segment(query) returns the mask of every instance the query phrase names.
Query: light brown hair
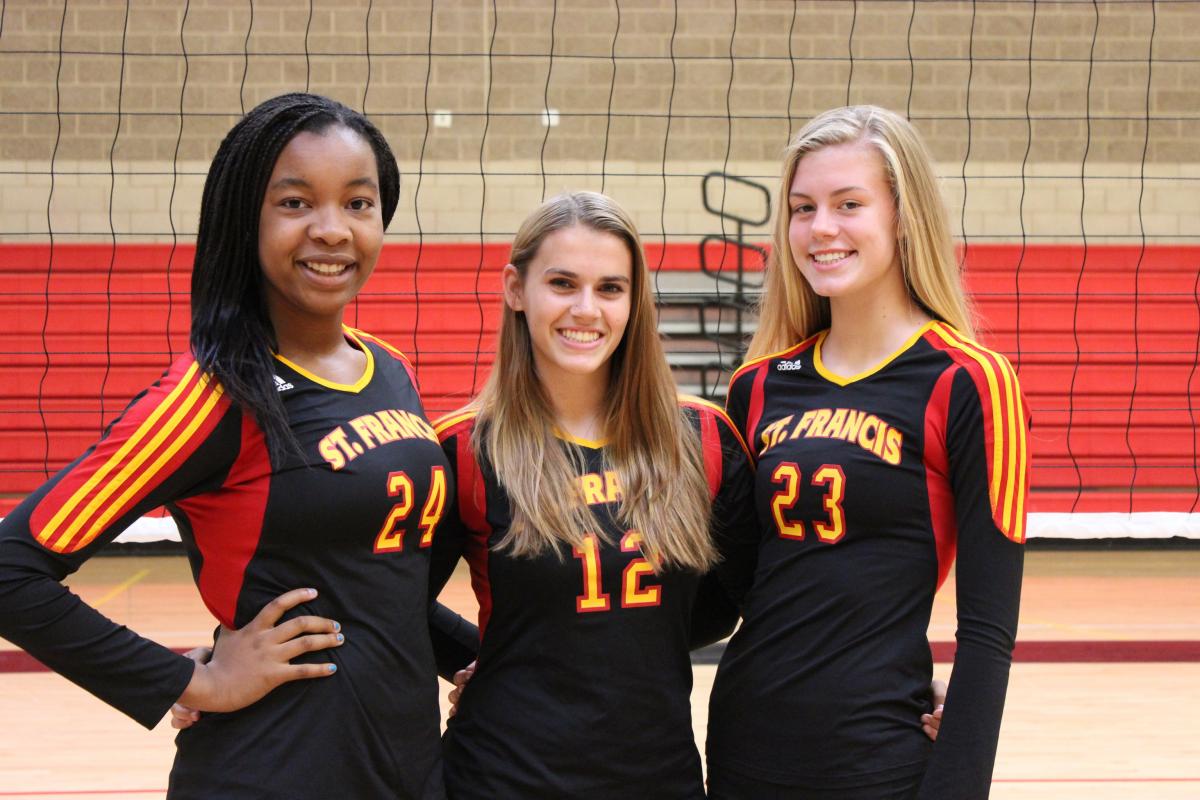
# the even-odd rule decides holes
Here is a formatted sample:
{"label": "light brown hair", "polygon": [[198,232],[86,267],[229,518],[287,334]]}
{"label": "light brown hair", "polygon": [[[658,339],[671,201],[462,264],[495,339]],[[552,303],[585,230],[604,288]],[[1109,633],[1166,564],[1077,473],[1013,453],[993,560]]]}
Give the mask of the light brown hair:
{"label": "light brown hair", "polygon": [[905,283],[913,301],[930,316],[948,323],[968,337],[973,336],[972,317],[962,285],[946,210],[928,152],[912,125],[898,114],[876,106],[864,105],[833,109],[816,116],[799,131],[785,151],[773,236],[773,251],[759,308],[760,322],[746,358],[755,358],[784,350],[830,325],[830,300],[816,294],[803,277],[791,251],[789,240],[790,208],[788,197],[798,164],[804,156],[828,146],[863,142],[879,152],[897,213],[897,250]]}
{"label": "light brown hair", "polygon": [[[579,225],[618,237],[628,248],[632,261],[631,310],[625,332],[611,359],[609,385],[604,401],[603,422],[607,468],[616,472],[623,495],[617,517],[620,525],[643,534],[642,552],[657,569],[667,564],[704,571],[717,559],[709,531],[710,502],[698,437],[679,407],[676,388],[659,338],[649,276],[639,235],[627,213],[609,197],[591,192],[572,192],[552,197],[528,216],[516,234],[509,260],[523,280],[544,239],[556,231]],[[497,358],[484,389],[472,405],[479,411],[472,442],[477,454],[490,460],[511,501],[512,527],[498,546],[519,556],[539,554],[549,547],[560,554],[559,543],[581,547],[585,533],[606,534],[576,488],[583,454],[559,438],[552,404],[537,376],[529,330],[523,314],[505,304],[499,329]]]}

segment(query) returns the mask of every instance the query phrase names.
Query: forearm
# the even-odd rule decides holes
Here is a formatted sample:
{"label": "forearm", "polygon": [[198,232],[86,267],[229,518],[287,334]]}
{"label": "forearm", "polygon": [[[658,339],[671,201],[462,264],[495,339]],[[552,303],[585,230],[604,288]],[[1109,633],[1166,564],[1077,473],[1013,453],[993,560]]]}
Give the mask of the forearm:
{"label": "forearm", "polygon": [[479,631],[476,626],[449,608],[439,603],[433,603],[430,608],[429,621],[431,639],[439,676],[451,681],[455,673],[463,669],[477,658],[479,643]]}
{"label": "forearm", "polygon": [[919,794],[923,798],[988,798],[1006,694],[1017,625],[1024,549],[990,529],[962,546],[957,572],[959,625],[957,636],[958,644],[943,717],[943,723]]}
{"label": "forearm", "polygon": [[192,675],[192,662],[112,621],[84,603],[51,577],[8,564],[0,564],[0,634],[57,672],[145,726],[151,729],[187,687]]}

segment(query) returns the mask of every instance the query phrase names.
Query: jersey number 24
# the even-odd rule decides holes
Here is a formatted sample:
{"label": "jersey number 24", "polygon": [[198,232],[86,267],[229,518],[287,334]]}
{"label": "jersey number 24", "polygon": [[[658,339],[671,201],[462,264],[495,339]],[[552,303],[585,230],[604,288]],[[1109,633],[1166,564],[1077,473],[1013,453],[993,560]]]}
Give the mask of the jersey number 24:
{"label": "jersey number 24", "polygon": [[[374,553],[402,552],[405,523],[415,506],[415,489],[411,479],[403,470],[389,473],[387,481],[387,492],[389,497],[397,498],[375,540]],[[419,519],[418,530],[422,533],[418,547],[425,548],[431,545],[436,527],[444,512],[446,497],[446,479],[444,467],[439,465],[431,468],[429,491]]]}

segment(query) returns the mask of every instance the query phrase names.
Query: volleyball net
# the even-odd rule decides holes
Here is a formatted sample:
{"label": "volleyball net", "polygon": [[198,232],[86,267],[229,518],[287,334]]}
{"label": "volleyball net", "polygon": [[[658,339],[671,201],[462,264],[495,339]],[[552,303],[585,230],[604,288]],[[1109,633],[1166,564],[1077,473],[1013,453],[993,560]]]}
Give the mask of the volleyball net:
{"label": "volleyball net", "polygon": [[[661,327],[682,388],[718,399],[750,331],[783,145],[806,119],[832,106],[872,102],[907,114],[931,147],[960,241],[963,267],[980,315],[980,339],[1015,363],[1034,415],[1030,537],[1200,537],[1200,374],[1200,54],[1200,2],[927,2],[864,0],[842,2],[562,0],[455,2],[293,2],[182,0],[178,3],[0,0],[0,357],[0,515],[94,441],[130,399],[186,347],[189,278],[201,189],[209,161],[225,132],[249,107],[283,91],[319,91],[366,112],[388,136],[402,168],[402,196],[378,269],[353,310],[351,322],[393,342],[413,358],[431,416],[462,406],[481,386],[491,362],[499,313],[499,273],[518,222],[544,198],[566,188],[605,191],[631,211],[643,235],[659,298]],[[146,519],[132,537],[170,535],[171,521]]]}

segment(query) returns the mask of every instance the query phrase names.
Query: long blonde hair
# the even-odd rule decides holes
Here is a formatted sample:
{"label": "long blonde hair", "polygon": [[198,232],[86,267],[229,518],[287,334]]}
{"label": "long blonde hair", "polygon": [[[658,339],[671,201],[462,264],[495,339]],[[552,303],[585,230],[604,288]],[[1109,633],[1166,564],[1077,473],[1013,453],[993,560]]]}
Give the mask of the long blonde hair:
{"label": "long blonde hair", "polygon": [[[553,232],[579,225],[618,237],[628,249],[632,261],[631,310],[623,338],[612,355],[603,419],[607,468],[616,472],[622,494],[617,520],[622,527],[642,533],[642,552],[658,570],[666,564],[703,571],[717,559],[709,531],[710,502],[698,437],[679,407],[676,389],[657,333],[656,316],[640,237],[626,212],[609,197],[592,192],[563,193],[546,201],[525,220],[516,234],[509,259],[523,282],[542,242]],[[498,546],[520,556],[533,556],[549,548],[560,555],[559,542],[581,548],[586,532],[608,538],[576,487],[583,456],[558,438],[553,407],[538,377],[526,318],[505,303],[499,329],[497,358],[484,389],[472,405],[479,410],[472,441],[477,455],[489,459],[511,502],[511,528]]]}
{"label": "long blonde hair", "polygon": [[748,359],[780,351],[830,326],[830,300],[816,294],[803,277],[791,251],[789,240],[790,208],[788,197],[797,167],[803,156],[828,146],[861,142],[872,145],[882,157],[885,174],[897,211],[897,248],[904,280],[913,301],[929,315],[950,324],[969,337],[973,335],[972,317],[962,285],[946,210],[929,154],[913,126],[898,114],[876,106],[864,105],[832,109],[815,117],[800,130],[785,151],[773,236],[773,250],[759,307],[760,323],[749,347]]}

